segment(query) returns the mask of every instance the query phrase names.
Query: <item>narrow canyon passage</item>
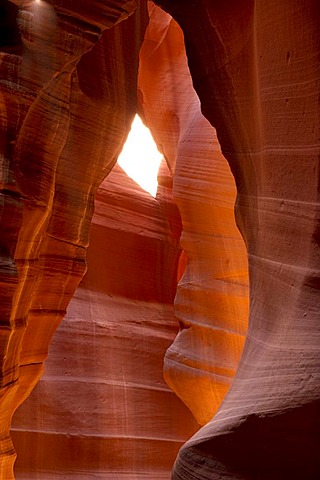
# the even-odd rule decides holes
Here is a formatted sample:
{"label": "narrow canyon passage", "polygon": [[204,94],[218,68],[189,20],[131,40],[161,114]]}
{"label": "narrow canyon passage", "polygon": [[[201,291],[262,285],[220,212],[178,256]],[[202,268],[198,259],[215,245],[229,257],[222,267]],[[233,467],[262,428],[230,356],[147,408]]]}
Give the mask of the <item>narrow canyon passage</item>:
{"label": "narrow canyon passage", "polygon": [[[96,196],[87,257],[88,271],[70,303],[67,314],[52,341],[44,374],[34,392],[18,411],[13,419],[12,436],[18,456],[15,470],[17,479],[36,478],[49,480],[64,475],[73,478],[152,478],[167,480],[180,447],[199,427],[211,418],[229,387],[243,346],[247,317],[246,256],[244,246],[234,220],[235,185],[226,160],[222,157],[214,130],[203,117],[189,76],[181,31],[171,17],[154,7],[150,9],[150,21],[141,55],[139,74],[139,88],[142,94],[141,114],[148,113],[153,134],[165,152],[171,151],[169,168],[163,160],[158,176],[159,182],[156,200],[145,193],[116,166],[100,186]],[[165,71],[164,50],[172,63],[172,74],[189,99],[188,103],[178,94],[172,98],[166,95],[161,99],[162,105],[158,109],[156,93]],[[159,112],[166,116],[166,110],[174,106],[182,128],[171,135],[161,128]],[[149,43],[160,42],[154,56],[148,54]],[[144,82],[153,68],[153,89]],[[176,395],[168,387],[163,378],[163,360],[170,346],[165,362],[165,378]],[[158,38],[158,27],[165,25],[166,35]],[[244,275],[243,287],[234,280]],[[186,313],[190,324],[186,338]],[[155,63],[159,65],[157,77],[153,67]],[[176,134],[182,141],[175,144]],[[177,276],[180,280],[176,297]],[[181,256],[181,244],[185,249]]]}
{"label": "narrow canyon passage", "polygon": [[69,305],[67,314],[52,340],[44,374],[33,392],[16,413],[12,426],[12,436],[17,453],[16,478],[21,480],[29,478],[47,480],[61,478],[148,479],[166,480],[170,478],[171,469],[179,448],[197,429],[196,421],[186,407],[167,386],[163,379],[163,360],[166,350],[174,340],[178,327],[173,310],[173,299],[176,287],[177,267],[180,250],[177,242],[173,242],[170,228],[159,203],[126,176],[120,167],[116,165],[97,192],[87,257],[88,270]]}
{"label": "narrow canyon passage", "polygon": [[[319,480],[320,471],[318,431],[320,427],[319,234],[319,75],[320,55],[318,37],[320,13],[317,0],[245,0],[225,2],[162,0],[80,0],[5,0],[1,1],[0,70],[0,366],[0,480],[116,478],[135,480],[220,480],[252,480]],[[116,163],[136,113],[149,128],[162,156],[155,199],[130,181]]]}

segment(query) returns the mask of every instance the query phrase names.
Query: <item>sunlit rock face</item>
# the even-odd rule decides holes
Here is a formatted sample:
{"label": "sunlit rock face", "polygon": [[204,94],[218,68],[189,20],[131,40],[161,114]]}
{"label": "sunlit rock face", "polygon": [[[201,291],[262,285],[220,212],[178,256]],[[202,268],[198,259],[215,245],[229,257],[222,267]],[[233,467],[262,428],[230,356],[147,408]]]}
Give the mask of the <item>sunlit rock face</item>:
{"label": "sunlit rock face", "polygon": [[187,408],[165,384],[162,373],[164,354],[178,332],[173,310],[173,298],[175,293],[177,268],[180,251],[177,241],[173,238],[170,226],[158,202],[142,190],[117,166],[97,191],[87,258],[88,270],[68,307],[67,315],[52,340],[44,374],[35,390],[15,415],[12,427],[12,437],[18,455],[15,470],[17,480],[27,478],[48,480],[56,478],[153,479],[168,480],[179,447],[195,432],[196,422]]}
{"label": "sunlit rock face", "polygon": [[[183,227],[181,245],[184,251],[185,269],[179,283],[175,303],[175,313],[180,325],[180,333],[166,355],[164,372],[167,383],[189,407],[201,425],[210,420],[227,392],[236,370],[242,349],[247,326],[248,310],[247,260],[244,243],[236,226],[233,212],[236,192],[234,181],[227,162],[221,154],[215,130],[202,115],[198,98],[193,88],[188,69],[182,31],[173,19],[155,5],[149,4],[150,20],[141,51],[139,75],[139,89],[140,107],[174,175],[173,194],[180,211]],[[166,184],[166,178],[162,170],[159,176],[160,184]],[[158,194],[159,201],[163,195],[163,187]]]}
{"label": "sunlit rock face", "polygon": [[[144,34],[145,16],[140,9],[125,22],[121,22],[113,29],[107,30],[98,38],[96,27],[90,28],[77,18],[63,15],[47,3],[27,2],[18,11],[14,8],[22,46],[9,45],[2,39],[0,65],[1,187],[1,358],[0,477],[7,480],[12,479],[15,453],[8,433],[12,414],[19,404],[27,397],[42,373],[42,364],[47,355],[48,345],[85,270],[85,258],[95,190],[113,166],[121,149],[136,111],[136,83],[139,47]],[[110,2],[114,14],[116,2]]]}
{"label": "sunlit rock face", "polygon": [[[168,384],[204,427],[180,449],[173,471],[173,480],[199,480],[232,479],[251,480],[318,479],[320,475],[318,434],[320,426],[319,296],[319,9],[317,0],[232,0],[228,1],[158,0],[182,27],[192,82],[200,100],[193,93],[180,30],[172,20],[149,3],[151,22],[141,52],[138,82],[138,57],[147,23],[146,3],[120,0],[35,2],[14,0],[1,2],[0,69],[0,212],[1,338],[0,479],[13,480],[14,449],[9,434],[12,413],[29,395],[41,375],[49,343],[73,296],[68,315],[52,345],[52,359],[35,395],[16,415],[13,434],[21,456],[16,470],[20,478],[47,479],[73,475],[77,478],[167,478],[177,448],[193,431],[193,419],[185,408],[166,388],[159,373],[165,349],[164,375]],[[95,191],[114,166],[138,106],[164,156],[156,204],[137,189],[130,198],[138,203],[123,219],[140,219],[124,229],[130,234],[117,241],[122,218],[100,212],[105,194],[100,190],[87,276],[74,296],[75,289],[84,275]],[[248,251],[250,302],[249,327],[238,370],[237,366],[246,332],[247,294],[247,258],[233,220],[232,207],[236,191],[225,158],[234,176],[237,191],[236,218]],[[113,198],[124,177],[115,171],[108,184]],[[100,267],[110,268],[106,248],[115,253],[109,257],[115,276],[104,275]],[[142,212],[147,204],[148,220],[138,235]],[[154,246],[150,257],[140,250],[139,244]],[[127,283],[126,267],[130,267],[135,283]],[[176,332],[171,304],[180,332],[170,348]],[[135,263],[125,255],[133,245]],[[153,419],[153,429],[143,418],[144,412]],[[139,261],[151,264],[138,272]],[[138,429],[134,415],[147,430]],[[179,282],[175,296],[175,268]],[[79,451],[81,455],[82,472],[77,464]],[[100,236],[105,229],[109,235],[105,241]],[[110,210],[119,213],[118,203]],[[145,410],[137,409],[143,399]]]}
{"label": "sunlit rock face", "polygon": [[320,469],[318,431],[320,423],[320,408],[319,313],[320,309],[319,276],[319,50],[318,36],[319,6],[317,1],[273,1],[192,2],[164,1],[159,2],[172,13],[183,28],[193,83],[199,95],[203,112],[216,129],[223,153],[228,160],[235,177],[238,193],[236,209],[238,222],[248,248],[250,284],[250,308],[249,329],[239,368],[230,390],[215,418],[184,446],[178,457],[173,476],[174,480],[235,478],[284,479],[319,479]]}

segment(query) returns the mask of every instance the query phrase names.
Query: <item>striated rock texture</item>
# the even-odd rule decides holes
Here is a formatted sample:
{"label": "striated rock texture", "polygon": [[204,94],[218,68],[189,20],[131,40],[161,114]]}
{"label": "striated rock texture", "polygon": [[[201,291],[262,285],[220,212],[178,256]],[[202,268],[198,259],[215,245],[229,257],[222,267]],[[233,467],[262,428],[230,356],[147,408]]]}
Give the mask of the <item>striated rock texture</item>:
{"label": "striated rock texture", "polygon": [[[179,208],[183,226],[181,242],[186,262],[186,268],[180,281],[175,299],[175,312],[181,328],[179,335],[166,354],[164,371],[167,384],[184,400],[201,425],[210,420],[226,394],[236,370],[243,345],[247,324],[248,312],[247,259],[244,243],[236,226],[234,217],[235,185],[228,165],[221,153],[214,129],[202,115],[198,98],[193,88],[188,69],[182,31],[174,20],[163,11],[149,3],[150,20],[141,50],[138,86],[141,110],[157,142],[164,154],[173,175],[173,196]],[[166,184],[166,177],[160,171],[159,178],[160,184]],[[159,188],[158,197],[160,201],[163,194]]]}
{"label": "striated rock texture", "polygon": [[[139,79],[140,109],[164,152],[172,173],[163,165],[159,176],[158,211],[146,195],[130,195],[130,190],[121,190],[122,176],[112,171],[96,199],[98,207],[93,222],[88,259],[88,272],[69,307],[68,314],[53,343],[45,374],[32,396],[19,410],[13,422],[12,434],[18,455],[16,466],[17,478],[54,478],[63,472],[69,476],[146,476],[168,479],[179,445],[195,431],[192,418],[173,395],[165,391],[161,374],[163,355],[174,338],[179,321],[182,330],[165,359],[165,378],[173,390],[178,394],[202,425],[209,420],[220,404],[234,375],[243,344],[247,317],[247,262],[243,242],[235,225],[233,210],[235,195],[234,181],[228,166],[220,151],[214,130],[201,114],[199,101],[193,89],[188,69],[182,33],[176,22],[164,12],[149,4],[150,19],[140,56]],[[143,224],[160,211],[167,230],[166,234],[171,243],[170,256],[157,253],[163,242],[161,229],[153,227],[155,237],[151,244]],[[181,242],[184,252],[179,265],[179,278],[183,274],[175,301],[176,319],[173,315],[172,304],[176,287],[176,269],[180,251],[181,219],[172,197],[171,174],[174,178],[173,195],[182,215],[183,231]],[[144,384],[135,366],[144,360],[148,383]],[[170,111],[174,111],[173,120],[182,127],[168,132]],[[170,82],[159,98],[158,92],[168,79],[167,64],[171,67]],[[157,328],[148,320],[153,310]],[[133,210],[137,201],[143,217]],[[161,390],[155,394],[155,382],[160,382]],[[75,356],[74,365],[69,366],[69,355]],[[67,339],[72,328],[72,346]],[[146,346],[142,347],[140,338],[144,335]],[[126,458],[125,452],[129,447],[132,454]],[[97,224],[103,227],[97,235]],[[160,458],[154,461],[155,450]]]}
{"label": "striated rock texture", "polygon": [[17,479],[91,478],[116,479],[168,479],[179,448],[195,431],[196,422],[183,404],[167,387],[162,376],[163,356],[178,331],[172,303],[176,288],[176,272],[180,249],[161,208],[156,200],[143,191],[117,166],[98,189],[95,201],[95,213],[93,217],[87,258],[88,270],[68,308],[68,312],[52,341],[44,375],[30,397],[16,413],[12,426],[12,437],[18,455],[15,470]]}
{"label": "striated rock texture", "polygon": [[[27,397],[42,373],[42,367],[51,337],[63,316],[74,291],[85,271],[85,253],[88,242],[88,230],[93,209],[93,197],[96,189],[116,161],[136,110],[136,82],[139,50],[145,27],[144,14],[140,9],[126,21],[100,35],[101,29],[108,28],[133,11],[136,2],[127,1],[95,3],[95,18],[80,16],[72,10],[77,2],[60,1],[58,6],[42,2],[19,2],[19,12],[14,2],[5,2],[4,12],[10,26],[15,19],[19,26],[19,39],[16,30],[12,36],[1,37],[0,73],[1,177],[1,300],[0,351],[1,358],[0,479],[12,479],[15,453],[8,433],[12,415],[17,406]],[[84,12],[93,2],[83,1],[81,4]]]}
{"label": "striated rock texture", "polygon": [[[180,31],[172,20],[149,3],[151,22],[141,52],[137,103],[138,56],[147,23],[146,2],[121,0],[88,1],[53,0],[36,2],[12,0],[1,2],[0,73],[1,292],[0,351],[1,358],[0,479],[12,480],[15,455],[9,432],[12,414],[38,381],[51,339],[86,268],[85,259],[95,191],[114,165],[138,105],[169,166],[162,165],[157,203],[149,204],[151,223],[142,227],[144,242],[157,245],[150,257],[150,269],[139,269],[112,239],[112,228],[122,223],[115,217],[107,229],[119,258],[142,278],[146,272],[152,280],[129,286],[123,272],[111,280],[101,273],[99,257],[91,258],[93,268],[73,299],[68,319],[54,340],[56,349],[43,382],[15,420],[15,440],[22,453],[17,469],[22,478],[55,478],[58,459],[69,476],[105,478],[107,474],[166,479],[177,447],[193,431],[192,418],[163,385],[160,375],[160,359],[175,334],[172,309],[181,225],[172,196],[179,206],[183,226],[175,310],[182,329],[165,356],[165,379],[201,423],[209,422],[180,449],[172,474],[173,480],[255,479],[316,479],[320,478],[319,443],[320,414],[319,315],[320,308],[319,253],[319,8],[317,0],[228,0],[157,0],[158,4],[172,14],[183,31],[191,77],[207,121],[200,115],[199,102],[192,90]],[[250,303],[249,327],[238,370],[235,375],[246,328],[246,262],[243,245],[233,223],[232,206],[236,190],[214,134],[233,173],[237,190],[236,219],[246,245],[249,269]],[[142,398],[150,395],[143,411],[160,420],[142,434],[129,415],[139,403],[138,390]],[[56,387],[66,416],[57,419],[55,408],[39,419]],[[77,426],[73,421],[75,409],[67,404],[76,398],[83,412],[92,411],[92,422],[85,414]],[[57,363],[64,351],[75,349],[74,362],[61,372]],[[148,359],[137,380],[129,359]],[[129,230],[138,261],[141,252],[135,242],[139,223]],[[112,362],[120,362],[120,347],[125,368],[113,376]],[[137,318],[151,311],[157,312],[151,321],[139,324]],[[95,349],[101,351],[102,364],[89,350],[89,335]],[[82,397],[79,388],[85,376],[90,396]],[[100,379],[105,366],[110,369],[109,387]],[[122,414],[118,418],[105,414],[109,407],[116,412],[119,402]],[[64,380],[72,367],[75,390]],[[112,358],[102,346],[104,341],[115,348]],[[77,470],[77,452],[83,453],[81,472]],[[165,289],[156,282],[164,276],[170,280]],[[153,348],[141,344],[142,335],[149,338]],[[107,461],[102,453],[110,447],[112,453]],[[98,245],[105,247],[93,225]],[[169,276],[163,269],[163,260],[168,261]],[[151,389],[158,380],[164,390]],[[140,192],[137,210],[145,203]],[[86,361],[90,375],[82,371]],[[73,343],[75,329],[79,343]],[[41,407],[36,413],[33,402]]]}
{"label": "striated rock texture", "polygon": [[320,405],[319,313],[320,309],[319,252],[319,74],[319,6],[317,1],[252,1],[209,2],[204,1],[164,1],[158,2],[171,12],[183,28],[192,78],[206,116],[217,131],[222,150],[230,165],[236,180],[238,194],[236,209],[237,221],[246,242],[249,261],[250,291],[250,313],[248,334],[238,370],[232,386],[216,416],[182,448],[176,463],[172,479],[284,479],[315,479],[320,477],[319,441]]}

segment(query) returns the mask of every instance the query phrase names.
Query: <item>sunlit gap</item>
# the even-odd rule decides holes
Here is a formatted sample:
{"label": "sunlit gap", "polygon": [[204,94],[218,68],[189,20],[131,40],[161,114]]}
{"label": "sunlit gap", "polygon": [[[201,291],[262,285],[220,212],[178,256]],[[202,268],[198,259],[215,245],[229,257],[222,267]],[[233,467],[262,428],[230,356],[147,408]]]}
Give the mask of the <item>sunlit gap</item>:
{"label": "sunlit gap", "polygon": [[132,124],[127,140],[119,157],[118,158],[118,163],[127,174],[131,178],[145,190],[155,198],[158,184],[157,180],[157,176],[162,155],[158,150],[149,129],[143,124],[139,116],[136,115]]}

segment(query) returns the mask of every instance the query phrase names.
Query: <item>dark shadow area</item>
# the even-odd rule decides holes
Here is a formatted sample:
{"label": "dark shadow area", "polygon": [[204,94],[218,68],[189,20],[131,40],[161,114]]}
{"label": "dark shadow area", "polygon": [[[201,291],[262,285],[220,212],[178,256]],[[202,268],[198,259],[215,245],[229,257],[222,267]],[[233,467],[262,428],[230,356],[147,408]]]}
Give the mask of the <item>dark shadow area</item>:
{"label": "dark shadow area", "polygon": [[198,463],[196,459],[201,459],[200,471],[209,468],[212,473],[212,479],[225,478],[225,474],[232,475],[232,478],[252,480],[302,480],[316,480],[320,478],[320,440],[319,436],[320,422],[320,402],[316,401],[278,415],[270,416],[251,415],[234,431],[215,437],[208,441],[191,448],[186,448],[182,455],[181,463],[188,462],[187,457],[193,457],[191,461],[194,467],[197,468],[194,462]]}
{"label": "dark shadow area", "polygon": [[17,6],[7,0],[0,0],[0,51],[13,54],[20,55],[22,51],[22,42],[19,30],[17,23],[17,18],[19,10]]}

